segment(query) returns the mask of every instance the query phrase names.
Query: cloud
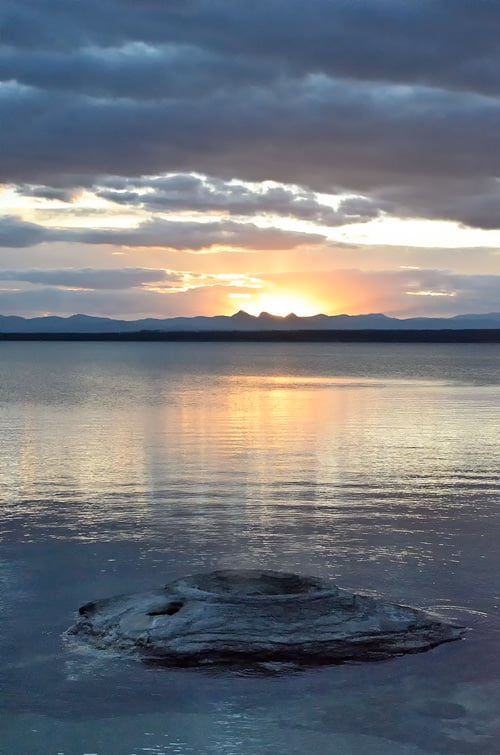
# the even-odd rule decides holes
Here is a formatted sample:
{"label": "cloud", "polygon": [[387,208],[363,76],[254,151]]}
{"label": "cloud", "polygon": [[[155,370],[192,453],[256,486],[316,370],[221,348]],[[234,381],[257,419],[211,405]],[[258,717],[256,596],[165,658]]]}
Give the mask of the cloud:
{"label": "cloud", "polygon": [[153,211],[182,211],[219,212],[240,216],[261,214],[291,217],[328,226],[338,226],[351,222],[360,222],[369,220],[380,214],[380,207],[367,198],[346,198],[341,201],[337,210],[320,201],[314,192],[304,190],[299,187],[275,184],[253,185],[235,181],[225,181],[219,178],[186,174],[173,174],[160,177],[144,177],[140,179],[108,178],[103,181],[104,186],[98,186],[94,189],[98,196],[119,204],[137,206]]}
{"label": "cloud", "polygon": [[93,290],[118,290],[139,287],[149,283],[157,283],[163,286],[179,282],[183,280],[182,274],[164,270],[130,268],[114,269],[87,269],[60,269],[0,270],[0,281],[26,282],[46,286]]}
{"label": "cloud", "polygon": [[12,86],[0,91],[0,111],[5,125],[0,135],[5,179],[18,182],[95,176],[107,173],[132,176],[162,172],[193,171],[257,181],[269,179],[327,190],[339,187],[360,191],[419,178],[490,176],[500,170],[497,123],[500,115],[500,102],[483,97],[424,89],[393,88],[314,77],[298,83],[282,82],[269,89],[218,93],[186,101],[161,99],[149,103],[111,98],[105,100],[66,95],[58,95]]}
{"label": "cloud", "polygon": [[[258,60],[237,59],[229,69],[225,55],[210,52],[194,45],[169,43],[155,47],[149,46],[142,41],[131,40],[129,44],[116,47],[89,46],[72,50],[34,49],[7,47],[0,48],[0,76],[5,80],[14,80],[26,87],[45,90],[55,93],[70,93],[99,98],[131,98],[139,101],[170,97],[181,99],[203,96],[207,91],[235,89],[245,85],[264,82],[274,77],[274,71]],[[175,71],[175,75],[165,76],[167,70]]]}
{"label": "cloud", "polygon": [[48,239],[51,235],[43,226],[33,223],[22,221],[18,218],[13,216],[4,216],[0,221],[0,247],[22,248],[39,244]]}
{"label": "cloud", "polygon": [[197,250],[206,249],[217,245],[256,249],[286,249],[307,244],[316,244],[324,241],[325,237],[319,234],[288,231],[277,228],[262,228],[250,223],[238,223],[231,221],[196,222],[192,221],[173,221],[158,219],[150,219],[134,229],[113,231],[103,230],[78,231],[75,235],[75,240],[95,244],[113,244],[127,246],[154,246],[178,249],[188,249]]}
{"label": "cloud", "polygon": [[456,221],[466,226],[489,230],[500,228],[500,183],[498,177],[490,178],[437,180],[431,183],[416,181],[410,186],[403,185],[388,187],[374,193],[372,198],[375,208],[378,202],[382,202],[385,209],[391,213],[403,217],[421,217]]}
{"label": "cloud", "polygon": [[57,201],[66,203],[70,203],[74,201],[76,197],[75,191],[69,189],[46,186],[34,186],[24,185],[21,192],[25,196]]}
{"label": "cloud", "polygon": [[124,229],[68,229],[48,228],[13,217],[0,218],[0,246],[11,247],[25,247],[50,241],[70,241],[88,244],[104,244],[131,247],[136,246],[199,250],[218,245],[255,249],[286,249],[308,244],[318,244],[325,238],[319,234],[288,231],[277,228],[261,228],[251,223],[238,223],[231,221],[198,222],[190,221],[171,221],[154,218],[145,221],[136,228]]}
{"label": "cloud", "polygon": [[[105,177],[96,185],[86,187],[99,197],[115,204],[156,215],[175,212],[208,213],[238,217],[262,215],[292,218],[327,227],[337,227],[354,223],[365,223],[382,216],[455,221],[464,226],[491,231],[500,227],[500,182],[498,178],[476,179],[437,179],[431,183],[415,180],[412,185],[392,185],[369,192],[365,195],[332,197],[337,203],[336,209],[314,192],[298,186],[273,183],[251,184],[192,174],[168,174],[163,176],[145,176],[137,179],[124,177]],[[92,210],[72,205],[80,187],[66,188],[23,184],[16,187],[19,195],[49,199],[69,203],[72,215],[109,214],[109,210]]]}
{"label": "cloud", "polygon": [[[116,0],[89,0],[84,6],[59,0],[7,1],[1,7],[0,92],[0,150],[3,180],[63,186],[90,183],[107,174],[133,177],[195,171],[223,179],[272,180],[322,190],[342,190],[367,194],[372,212],[383,208],[381,192],[402,189],[407,203],[395,202],[393,207],[408,214],[433,213],[433,203],[419,201],[419,192],[461,181],[461,192],[449,191],[449,202],[440,202],[436,211],[440,216],[483,227],[493,227],[495,195],[488,193],[474,203],[477,187],[499,175],[500,55],[497,40],[500,6],[489,0],[425,0],[415,4],[395,0],[361,0],[333,3],[329,0],[257,0],[249,5],[241,0],[192,0],[138,3]],[[315,216],[307,194],[292,203],[296,217]],[[225,201],[230,214],[239,201],[234,194]],[[279,197],[269,195],[269,204],[279,206]]]}
{"label": "cloud", "polygon": [[[467,91],[498,92],[498,25],[500,10],[495,0],[454,0],[451,8],[448,0],[423,0],[417,3],[403,3],[399,0],[358,0],[354,2],[315,0],[312,4],[299,0],[255,0],[250,4],[241,0],[219,0],[145,1],[138,4],[132,0],[88,0],[84,6],[64,0],[39,0],[35,3],[24,0],[4,0],[0,17],[3,41],[11,49],[34,55],[53,51],[53,57],[45,63],[37,57],[38,68],[51,68],[51,81],[69,80],[74,90],[80,88],[82,79],[88,88],[98,77],[92,74],[96,66],[113,91],[117,90],[121,70],[129,74],[129,95],[138,89],[133,68],[155,80],[160,79],[168,90],[171,77],[164,77],[171,47],[186,47],[185,60],[196,51],[205,55],[205,68],[217,68],[218,58],[230,59],[236,67],[252,63],[258,68],[253,77],[257,84],[268,80],[271,71],[275,77],[320,72],[337,77],[462,89]],[[36,66],[17,61],[17,66],[7,73],[16,73],[23,82],[32,84]],[[227,64],[218,74],[218,80],[230,80],[234,73]],[[76,50],[79,64],[58,75],[58,71],[74,61]],[[206,74],[195,57],[197,76]],[[163,66],[155,67],[155,57],[161,57]],[[182,69],[182,58],[175,62]],[[145,80],[143,90],[151,85]]]}

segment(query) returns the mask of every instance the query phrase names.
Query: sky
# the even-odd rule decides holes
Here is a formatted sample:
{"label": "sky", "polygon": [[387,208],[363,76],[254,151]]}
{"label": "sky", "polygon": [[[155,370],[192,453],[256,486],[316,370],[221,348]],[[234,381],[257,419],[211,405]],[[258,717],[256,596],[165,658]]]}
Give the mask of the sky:
{"label": "sky", "polygon": [[0,314],[29,316],[85,314],[129,319],[262,312],[299,315],[382,312],[396,317],[439,316],[500,311],[500,5],[494,0],[136,0],[2,0],[0,10]]}

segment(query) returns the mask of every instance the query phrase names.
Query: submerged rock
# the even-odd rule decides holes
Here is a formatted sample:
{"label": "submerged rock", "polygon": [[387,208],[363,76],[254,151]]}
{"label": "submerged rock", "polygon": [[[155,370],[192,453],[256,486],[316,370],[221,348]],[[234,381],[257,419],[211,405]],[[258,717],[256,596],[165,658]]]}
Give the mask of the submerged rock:
{"label": "submerged rock", "polygon": [[283,572],[252,570],[222,570],[191,576],[170,582],[162,589],[114,597],[85,604],[80,608],[77,621],[67,632],[86,639],[98,648],[137,652],[143,658],[154,659],[170,665],[198,665],[210,663],[284,662],[303,663],[334,663],[349,660],[375,660],[401,654],[418,652],[461,637],[465,629],[444,622],[423,611],[347,591],[326,580]]}

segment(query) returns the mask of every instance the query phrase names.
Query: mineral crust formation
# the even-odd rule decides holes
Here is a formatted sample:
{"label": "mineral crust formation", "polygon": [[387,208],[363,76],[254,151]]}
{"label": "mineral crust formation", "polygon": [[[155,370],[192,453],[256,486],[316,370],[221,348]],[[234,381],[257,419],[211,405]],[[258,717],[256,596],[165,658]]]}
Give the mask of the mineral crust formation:
{"label": "mineral crust formation", "polygon": [[90,602],[80,608],[76,623],[68,630],[68,634],[85,640],[99,648],[133,653],[145,659],[178,666],[261,663],[328,664],[349,661],[379,660],[402,654],[419,652],[463,636],[465,628],[447,623],[425,611],[349,591],[323,579],[267,570],[220,570],[194,575],[172,581],[160,589]]}

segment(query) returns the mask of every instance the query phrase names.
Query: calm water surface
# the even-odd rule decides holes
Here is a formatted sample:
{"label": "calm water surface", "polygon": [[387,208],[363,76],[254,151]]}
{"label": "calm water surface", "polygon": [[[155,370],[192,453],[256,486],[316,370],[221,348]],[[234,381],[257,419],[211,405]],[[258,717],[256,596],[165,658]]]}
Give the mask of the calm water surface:
{"label": "calm water surface", "polygon": [[[497,345],[0,343],[0,752],[10,755],[137,755],[141,754],[280,755],[393,755],[497,753],[500,739],[500,578],[498,541],[500,533],[500,349]],[[342,666],[302,671],[190,671],[149,668],[137,662],[68,647],[61,638],[79,605],[93,598],[155,587],[176,577],[207,568],[263,567],[298,571],[333,578],[342,586],[429,608],[472,627],[465,640],[388,662]]]}

